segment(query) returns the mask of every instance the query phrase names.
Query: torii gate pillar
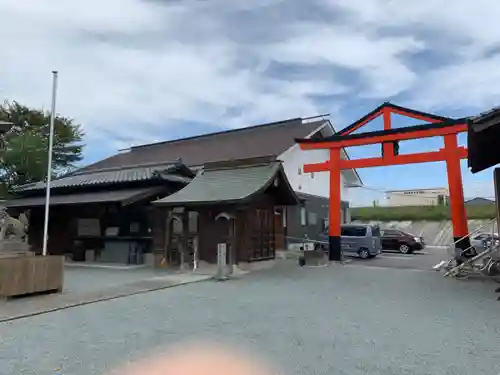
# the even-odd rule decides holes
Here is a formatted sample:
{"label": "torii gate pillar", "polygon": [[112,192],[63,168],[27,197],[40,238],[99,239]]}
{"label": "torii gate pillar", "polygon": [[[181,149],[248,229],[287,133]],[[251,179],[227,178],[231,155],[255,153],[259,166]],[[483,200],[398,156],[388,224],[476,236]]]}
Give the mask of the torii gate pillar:
{"label": "torii gate pillar", "polygon": [[341,148],[330,148],[330,161],[329,159],[330,175],[329,188],[330,192],[329,213],[329,261],[341,261],[343,260],[341,245],[341,218],[340,214],[341,206],[341,189],[339,188],[341,185],[341,169],[340,165],[341,155]]}
{"label": "torii gate pillar", "polygon": [[448,134],[443,137],[445,146],[444,151],[446,155],[446,164],[450,198],[450,206],[453,231],[453,238],[456,248],[463,250],[470,248],[470,240],[468,236],[468,228],[467,215],[465,206],[460,161],[459,149],[457,139],[457,134]]}

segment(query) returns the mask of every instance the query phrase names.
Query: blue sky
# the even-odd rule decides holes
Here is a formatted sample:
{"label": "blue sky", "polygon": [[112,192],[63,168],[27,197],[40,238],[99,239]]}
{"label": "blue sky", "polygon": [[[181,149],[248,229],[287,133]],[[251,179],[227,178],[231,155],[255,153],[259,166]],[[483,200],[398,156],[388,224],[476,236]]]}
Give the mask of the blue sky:
{"label": "blue sky", "polygon": [[[9,36],[15,29],[15,38],[6,38],[0,63],[0,99],[14,99],[33,106],[50,107],[50,70],[60,70],[57,112],[72,117],[84,126],[86,134],[85,162],[91,162],[112,154],[119,149],[133,145],[301,116],[305,117],[326,113],[339,130],[385,101],[453,117],[472,115],[500,104],[500,33],[495,31],[500,9],[500,3],[493,0],[426,0],[404,3],[388,0],[241,0],[236,1],[122,0],[71,2],[60,0],[16,1],[0,0],[1,33]],[[438,163],[358,171],[366,185],[382,189],[447,186],[445,164]],[[493,196],[491,170],[472,176],[463,165],[465,196]],[[401,143],[401,153],[437,149],[442,141],[433,139]],[[348,150],[353,158],[374,155],[379,147]],[[358,203],[378,199],[372,191],[352,192]],[[399,119],[393,126],[416,124]],[[375,122],[363,130],[374,130],[380,123]]]}

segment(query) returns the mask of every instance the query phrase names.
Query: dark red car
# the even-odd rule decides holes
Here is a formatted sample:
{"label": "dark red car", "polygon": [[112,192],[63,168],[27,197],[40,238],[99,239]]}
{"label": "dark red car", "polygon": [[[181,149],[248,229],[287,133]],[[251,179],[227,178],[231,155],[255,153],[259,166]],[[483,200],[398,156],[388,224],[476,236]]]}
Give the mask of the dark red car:
{"label": "dark red car", "polygon": [[381,234],[380,238],[382,243],[382,250],[396,250],[404,254],[410,254],[416,251],[424,249],[425,243],[423,237],[414,235],[400,230],[394,229],[381,229]]}

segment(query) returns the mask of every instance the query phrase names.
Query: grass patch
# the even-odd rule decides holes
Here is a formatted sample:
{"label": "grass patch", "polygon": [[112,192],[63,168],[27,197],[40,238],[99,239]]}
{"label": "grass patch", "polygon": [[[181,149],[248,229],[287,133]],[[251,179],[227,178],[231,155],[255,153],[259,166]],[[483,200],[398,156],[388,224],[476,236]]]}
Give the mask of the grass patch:
{"label": "grass patch", "polygon": [[[451,220],[450,206],[406,206],[404,207],[367,207],[351,208],[351,216],[352,220],[367,221],[430,221]],[[496,217],[496,204],[470,206],[466,207],[468,219],[492,219]]]}

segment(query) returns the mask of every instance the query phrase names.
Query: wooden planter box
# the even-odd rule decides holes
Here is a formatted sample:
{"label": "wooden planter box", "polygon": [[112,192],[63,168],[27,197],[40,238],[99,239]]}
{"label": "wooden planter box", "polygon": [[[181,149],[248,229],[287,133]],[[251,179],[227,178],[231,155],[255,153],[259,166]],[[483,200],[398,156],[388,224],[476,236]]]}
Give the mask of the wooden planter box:
{"label": "wooden planter box", "polygon": [[64,265],[64,256],[42,256],[15,254],[0,256],[0,297],[6,298],[11,297],[43,292],[61,292],[63,287]]}

